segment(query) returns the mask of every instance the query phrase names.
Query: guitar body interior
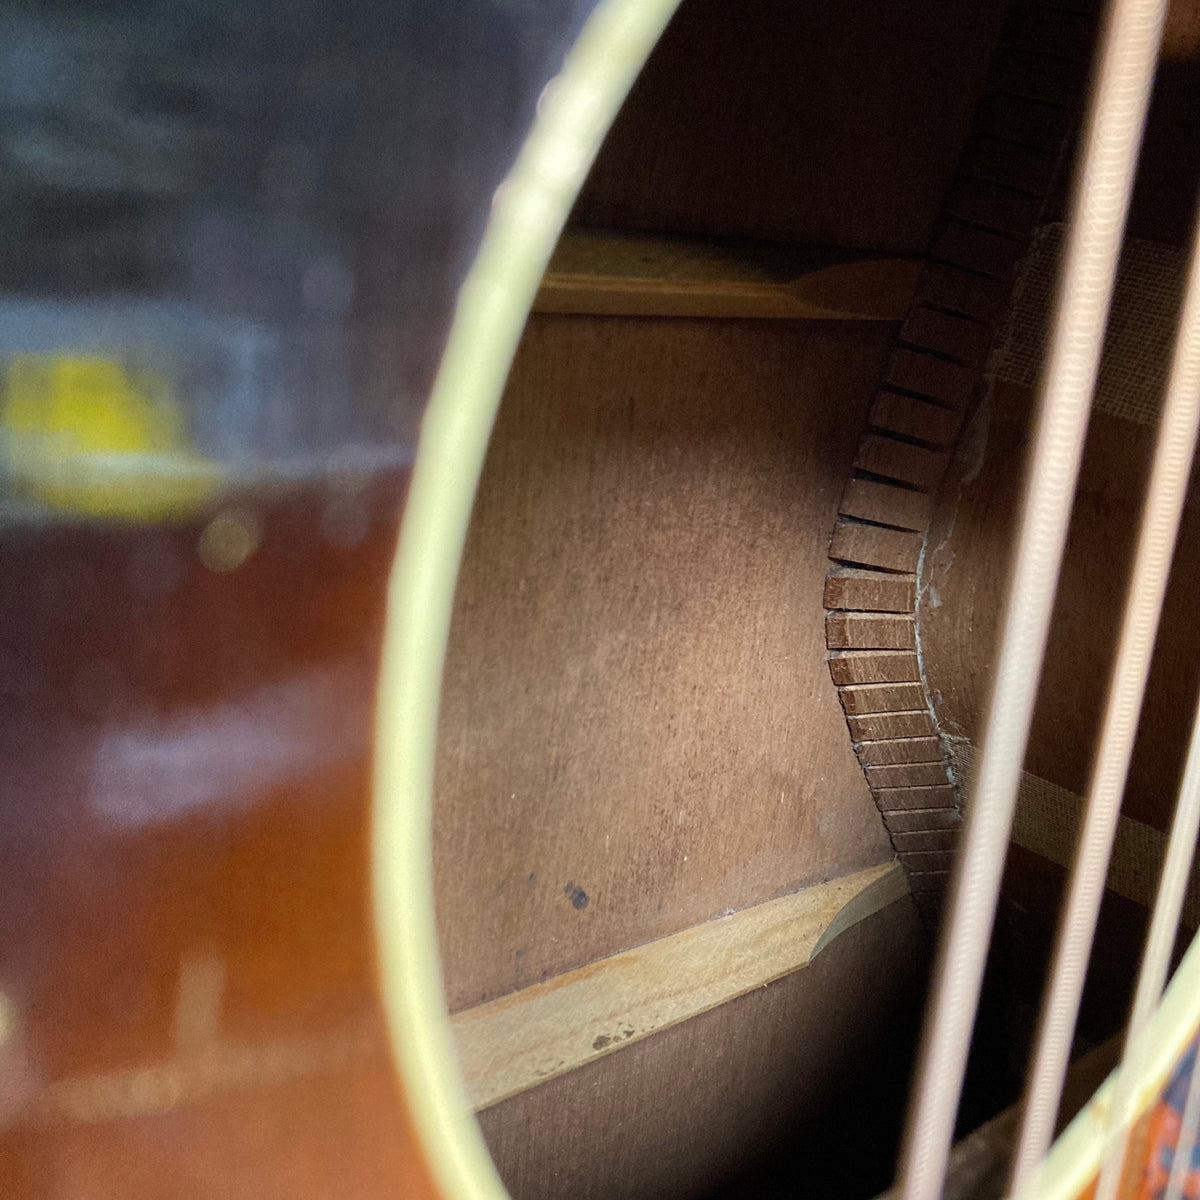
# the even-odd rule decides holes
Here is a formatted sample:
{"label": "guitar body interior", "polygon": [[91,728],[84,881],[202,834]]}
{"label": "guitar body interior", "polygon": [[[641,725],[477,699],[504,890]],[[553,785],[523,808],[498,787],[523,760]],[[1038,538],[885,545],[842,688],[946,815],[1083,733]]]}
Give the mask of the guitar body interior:
{"label": "guitar body interior", "polygon": [[[433,787],[434,898],[444,987],[465,1087],[500,1175],[515,1200],[831,1195],[868,1198],[891,1183],[932,952],[980,735],[1096,20],[1089,2],[776,4],[684,0],[619,113],[576,202],[517,348],[481,475],[450,620]],[[165,10],[135,38],[129,13],[90,26],[3,10],[16,45],[54,47],[79,69],[125,38],[111,100],[128,125],[113,197],[87,155],[36,168],[55,105],[0,111],[17,162],[0,215],[6,436],[19,434],[21,364],[37,358],[42,402],[71,405],[79,359],[117,361],[128,389],[148,376],[135,334],[81,334],[100,306],[123,331],[130,297],[163,306],[138,325],[183,386],[204,372],[161,332],[171,303],[280,332],[256,370],[267,415],[312,405],[311,422],[253,425],[255,470],[240,477],[222,450],[223,482],[152,511],[132,491],[45,484],[15,452],[0,544],[0,745],[8,798],[0,818],[0,1177],[17,1200],[447,1196],[393,1070],[379,992],[370,885],[372,728],[387,582],[425,402],[489,207],[585,14],[566,4],[428,13],[364,4],[336,20]],[[1016,1100],[1112,656],[1200,171],[1200,23],[1187,2],[1172,11],[1021,796],[962,1121],[964,1133]],[[1125,1018],[1200,676],[1200,512],[1194,487],[1187,504],[1079,1031],[1081,1052],[1117,1034]],[[160,118],[173,102],[178,161],[139,154],[131,80]],[[170,63],[199,91],[191,110],[171,91]],[[1200,888],[1192,887],[1180,950],[1200,923]],[[61,108],[81,128],[87,104],[68,87]],[[298,445],[317,467],[274,470]],[[279,367],[288,384],[273,401],[263,373]]]}

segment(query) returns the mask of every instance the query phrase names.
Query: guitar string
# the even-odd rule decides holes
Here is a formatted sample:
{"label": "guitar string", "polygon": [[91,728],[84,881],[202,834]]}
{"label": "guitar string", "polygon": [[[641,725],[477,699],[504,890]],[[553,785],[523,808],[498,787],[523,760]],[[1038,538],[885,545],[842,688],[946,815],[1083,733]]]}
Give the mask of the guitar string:
{"label": "guitar string", "polygon": [[1057,310],[1013,565],[978,779],[951,885],[948,914],[941,941],[899,1171],[901,1200],[939,1200],[942,1191],[1022,766],[1051,616],[1140,138],[1155,62],[1165,0],[1115,0],[1104,29],[1098,78],[1091,101],[1085,149],[1068,240],[1060,305]]}
{"label": "guitar string", "polygon": [[[1200,424],[1200,218],[1198,214],[1185,292],[1180,315],[1131,591],[1131,604],[1126,614],[1126,630],[1134,622],[1142,622],[1145,664],[1139,681],[1143,690],[1159,614],[1169,572]],[[1145,1056],[1142,1036],[1161,998],[1164,989],[1200,825],[1200,731],[1194,723],[1163,867],[1126,1035],[1122,1066],[1116,1084],[1108,1125],[1117,1133],[1105,1157],[1095,1200],[1115,1200],[1128,1138],[1128,1107],[1141,1076],[1137,1068]],[[1126,770],[1131,746],[1125,752]],[[1111,831],[1106,850],[1111,850]]]}
{"label": "guitar string", "polygon": [[[1142,511],[1137,542],[1079,840],[1061,916],[1029,1076],[1012,1177],[1012,1195],[1023,1199],[1033,1170],[1049,1152],[1108,870],[1187,486],[1200,407],[1200,356],[1194,332],[1184,323],[1173,363],[1167,397]],[[1192,287],[1182,321],[1194,315]],[[1107,1186],[1116,1187],[1111,1168],[1104,1173]]]}

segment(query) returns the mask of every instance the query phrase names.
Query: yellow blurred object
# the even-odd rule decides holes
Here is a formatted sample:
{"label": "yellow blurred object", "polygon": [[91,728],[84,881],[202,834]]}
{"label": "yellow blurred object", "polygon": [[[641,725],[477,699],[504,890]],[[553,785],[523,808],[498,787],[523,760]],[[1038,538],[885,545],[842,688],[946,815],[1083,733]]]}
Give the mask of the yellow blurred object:
{"label": "yellow blurred object", "polygon": [[191,450],[180,410],[165,379],[147,371],[132,375],[121,362],[97,355],[18,355],[9,361],[5,374],[0,419],[8,465],[18,488],[56,509],[77,514],[152,520],[189,513],[209,499],[220,482],[219,464]]}

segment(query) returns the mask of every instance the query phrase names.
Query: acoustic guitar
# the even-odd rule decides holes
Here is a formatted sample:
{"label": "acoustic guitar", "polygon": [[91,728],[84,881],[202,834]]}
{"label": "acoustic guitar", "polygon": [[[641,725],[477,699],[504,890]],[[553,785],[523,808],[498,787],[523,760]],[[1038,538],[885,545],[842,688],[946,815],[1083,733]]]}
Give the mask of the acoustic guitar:
{"label": "acoustic guitar", "polygon": [[794,7],[605,0],[590,6],[117,4],[97,10],[4,8],[0,250],[4,809],[0,817],[0,1177],[13,1197],[437,1197],[841,1194],[1066,1200],[1200,1196],[1200,950],[1194,852],[1200,815],[1194,451],[1200,404],[1200,286],[1191,235],[1198,24],[1187,4],[1030,0],[1012,6]]}

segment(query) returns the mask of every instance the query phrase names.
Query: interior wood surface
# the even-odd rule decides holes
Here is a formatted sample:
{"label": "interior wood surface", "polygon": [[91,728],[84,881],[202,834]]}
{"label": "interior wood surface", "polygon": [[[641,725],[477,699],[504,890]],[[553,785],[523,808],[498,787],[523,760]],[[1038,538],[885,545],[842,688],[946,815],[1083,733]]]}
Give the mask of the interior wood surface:
{"label": "interior wood surface", "polygon": [[[1025,769],[1080,795],[1085,792],[1129,570],[1154,429],[1094,412],[1087,442]],[[1011,543],[1032,396],[1024,389],[1000,382],[968,430],[939,499],[924,560],[919,625],[927,678],[942,731],[976,741],[981,729]],[[1195,598],[1200,587],[1200,507],[1194,486],[1185,510],[1124,803],[1125,814],[1160,829],[1168,828],[1200,676],[1200,623],[1195,620]]]}
{"label": "interior wood surface", "polygon": [[563,231],[533,304],[534,312],[610,315],[791,319],[900,320],[906,315],[920,266],[919,259],[867,257],[827,249],[770,243],[678,237],[572,227]]}
{"label": "interior wood surface", "polygon": [[901,253],[923,253],[961,151],[1006,4],[1001,0],[973,4],[877,0],[839,5],[760,0],[734,5],[718,0],[690,0],[680,8],[618,117],[576,206],[576,218],[587,224],[765,238]]}
{"label": "interior wood surface", "polygon": [[911,901],[902,899],[842,935],[806,969],[487,1110],[479,1115],[490,1149],[515,1200],[677,1200],[682,1197],[872,1196],[890,1181],[925,964],[925,935]]}
{"label": "interior wood surface", "polygon": [[893,851],[866,788],[825,662],[822,596],[827,542],[889,326],[534,316],[518,354],[485,466],[457,596],[446,678],[437,783],[436,850],[438,913],[450,1006],[461,1009],[732,910],[887,860]]}
{"label": "interior wood surface", "polygon": [[515,1095],[606,1055],[623,1051],[645,1038],[804,968],[848,929],[909,894],[903,868],[893,862],[807,888],[614,955],[455,1015],[453,1028],[465,1082],[476,1111]]}
{"label": "interior wood surface", "polygon": [[[942,732],[978,743],[986,706],[1022,474],[1032,393],[999,381],[968,428],[938,498],[924,561],[918,622],[926,678]],[[1089,431],[1025,765],[1028,772],[1077,794],[1085,794],[1125,592],[1154,429],[1094,411]],[[1194,482],[1184,514],[1123,805],[1124,814],[1162,831],[1169,826],[1200,676],[1200,627],[1195,618],[1195,598],[1200,582],[1200,514]],[[1011,1054],[1018,1063],[1028,1039],[1048,961],[1066,876],[1065,867],[1015,844],[1009,850],[997,928],[997,956],[1012,1012]],[[1105,894],[1080,1017],[1080,1032],[1094,1040],[1115,1034],[1125,1020],[1146,926],[1146,908],[1109,890]]]}
{"label": "interior wood surface", "polygon": [[[1068,875],[1067,869],[1017,845],[1010,845],[1004,876],[993,956],[1008,993],[1005,1001],[1010,1013],[1010,1054],[1016,1064],[1027,1051],[1047,975]],[[1148,908],[1106,889],[1101,906],[1076,1031],[1085,1041],[1098,1042],[1122,1031],[1128,1018],[1134,984],[1148,925]],[[1189,942],[1193,931],[1181,929],[1175,962]]]}
{"label": "interior wood surface", "polygon": [[[1022,1108],[1017,1104],[1008,1108],[955,1143],[951,1150],[941,1200],[1005,1200],[1012,1154],[1020,1131]],[[1114,1036],[1071,1064],[1064,1083],[1055,1130],[1059,1134],[1090,1099],[1121,1059],[1122,1039]],[[900,1190],[894,1186],[875,1200],[901,1200]]]}
{"label": "interior wood surface", "polygon": [[[1169,6],[1169,22],[1164,45],[1168,55],[1160,60],[1151,99],[1126,230],[1129,235],[1183,247],[1189,243],[1200,184],[1200,47],[1189,25],[1194,26],[1194,0],[1177,0]],[[1060,179],[1059,193],[1050,215],[1062,220],[1068,210],[1071,176]],[[1173,37],[1176,53],[1170,53]]]}

